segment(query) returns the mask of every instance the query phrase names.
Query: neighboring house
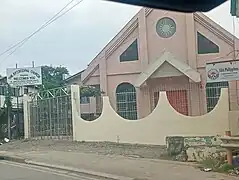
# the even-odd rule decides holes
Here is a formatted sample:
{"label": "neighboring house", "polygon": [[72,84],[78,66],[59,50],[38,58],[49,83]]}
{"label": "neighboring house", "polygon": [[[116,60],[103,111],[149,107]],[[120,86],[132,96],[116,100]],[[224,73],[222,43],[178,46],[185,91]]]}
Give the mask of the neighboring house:
{"label": "neighboring house", "polygon": [[85,71],[83,70],[71,76],[66,78],[67,79],[64,79],[65,84],[69,85],[76,84],[81,86],[82,85],[81,76],[81,74]]}
{"label": "neighboring house", "polygon": [[[12,102],[13,109],[17,108],[17,96],[19,105],[18,103],[19,108],[23,109],[23,95],[26,94],[34,92],[36,92],[36,88],[35,88],[31,86],[27,86],[25,87],[15,88],[11,88]],[[5,100],[5,97],[7,93],[7,77],[0,77],[0,108],[3,108]]]}
{"label": "neighboring house", "polygon": [[235,53],[238,48],[238,39],[206,16],[202,13],[196,13],[190,14],[146,8],[142,8],[129,22],[103,49],[90,63],[86,69],[79,74],[72,77],[73,80],[81,85],[98,85],[105,94],[109,96],[112,107],[123,117],[129,119],[135,119],[147,116],[153,110],[157,103],[159,96],[159,91],[166,91],[170,104],[179,112],[186,115],[200,115],[210,111],[214,108],[220,95],[220,89],[224,87],[229,87],[230,97],[230,109],[237,108],[238,92],[237,90],[238,86],[237,81],[214,83],[206,83],[206,63],[224,61],[229,61],[235,59]]}
{"label": "neighboring house", "polygon": [[[81,108],[81,112],[82,118],[87,119],[94,119],[94,115],[95,116],[97,117],[100,113],[101,109],[101,102],[99,97],[81,97],[80,100]],[[75,84],[81,86],[83,86],[81,79],[81,74],[85,71],[83,70],[65,79],[64,81],[66,85],[71,85]],[[95,84],[91,85],[93,86],[100,89],[100,87],[94,86]],[[88,85],[86,84],[84,84],[84,85]]]}
{"label": "neighboring house", "polygon": [[[12,131],[12,136],[16,136],[13,134],[17,132],[18,131],[19,131],[19,134],[17,135],[23,136],[24,134],[24,130],[23,111],[23,95],[26,94],[37,91],[37,89],[31,86],[26,86],[28,87],[13,88],[12,86],[11,90],[12,106],[11,118],[12,126],[13,128],[15,123],[16,127],[15,129],[16,131]],[[7,92],[7,77],[0,77],[0,108],[4,108],[5,103],[5,99]]]}

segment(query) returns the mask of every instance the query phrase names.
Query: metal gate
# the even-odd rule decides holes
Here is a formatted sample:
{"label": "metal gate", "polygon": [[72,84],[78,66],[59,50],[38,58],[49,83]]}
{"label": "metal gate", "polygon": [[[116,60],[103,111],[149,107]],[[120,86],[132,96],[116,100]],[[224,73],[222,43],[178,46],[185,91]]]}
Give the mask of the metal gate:
{"label": "metal gate", "polygon": [[62,139],[72,139],[72,125],[71,98],[70,87],[61,87],[59,88],[47,90],[32,94],[29,95],[31,99],[28,105],[30,117],[29,116],[30,124],[29,122],[30,132],[30,138],[38,138],[43,139],[47,138]]}

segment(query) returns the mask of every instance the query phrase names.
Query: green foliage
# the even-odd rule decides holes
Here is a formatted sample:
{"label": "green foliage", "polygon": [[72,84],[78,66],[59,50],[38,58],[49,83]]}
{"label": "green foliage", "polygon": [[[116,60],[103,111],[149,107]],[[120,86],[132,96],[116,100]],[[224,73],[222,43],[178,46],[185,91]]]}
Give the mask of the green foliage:
{"label": "green foliage", "polygon": [[225,173],[230,173],[236,170],[239,167],[232,165],[228,164],[225,159],[225,156],[220,154],[214,153],[213,153],[207,157],[201,158],[203,159],[199,162],[200,164],[200,166],[199,167],[204,169],[205,168],[209,168],[213,170],[211,171]]}
{"label": "green foliage", "polygon": [[[41,88],[41,90],[45,90],[52,89],[60,87],[64,85],[63,76],[64,74],[67,75],[69,74],[68,68],[64,67],[42,66],[42,73],[43,85]],[[81,96],[91,97],[94,96],[100,96],[101,94],[100,88],[99,90],[98,88],[91,86],[83,86],[85,87],[81,87],[80,93],[81,91]]]}
{"label": "green foliage", "polygon": [[101,93],[100,89],[97,88],[92,86],[83,86],[82,88],[81,86],[80,92],[81,96],[86,97],[93,97],[100,96],[102,92]]}
{"label": "green foliage", "polygon": [[[0,109],[0,127],[2,127],[2,125],[7,123],[7,119],[8,115],[7,117],[8,113],[7,108],[2,108],[4,109]],[[1,130],[0,128],[0,132],[1,134]]]}
{"label": "green foliage", "polygon": [[42,66],[42,73],[43,85],[42,90],[44,90],[51,89],[59,87],[63,85],[63,75],[65,74],[69,74],[69,73],[66,67],[58,67],[46,66]]}
{"label": "green foliage", "polygon": [[4,120],[5,122],[6,114],[5,107],[4,109],[0,108],[0,123],[1,125]]}
{"label": "green foliage", "polygon": [[12,96],[11,98],[12,91],[11,93],[12,87],[11,89],[9,85],[7,85],[6,93],[5,97],[4,106],[3,108],[0,108],[0,137],[2,137],[4,133],[2,130],[3,125],[7,124],[8,115],[10,115],[7,113],[11,113],[12,109]]}
{"label": "green foliage", "polygon": [[217,154],[212,154],[206,157],[201,158],[201,161],[199,162],[203,168],[210,168],[214,171],[219,171],[220,167],[225,163],[225,157],[218,154],[216,155]]}
{"label": "green foliage", "polygon": [[8,84],[7,86],[7,90],[4,103],[4,107],[9,108],[10,108],[11,111],[12,107],[12,95],[11,97],[12,93],[12,91],[11,93],[12,89]]}
{"label": "green foliage", "polygon": [[222,164],[219,168],[219,172],[229,172],[235,168],[236,168],[236,166],[228,164],[229,163],[226,163]]}

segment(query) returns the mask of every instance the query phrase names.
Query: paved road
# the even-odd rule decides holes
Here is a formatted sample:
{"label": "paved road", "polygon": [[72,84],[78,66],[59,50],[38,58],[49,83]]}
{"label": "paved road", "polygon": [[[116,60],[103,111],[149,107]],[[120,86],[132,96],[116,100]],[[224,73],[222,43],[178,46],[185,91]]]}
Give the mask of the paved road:
{"label": "paved road", "polygon": [[4,161],[0,161],[0,179],[3,180],[96,180],[95,178],[85,177],[80,177],[80,175],[74,174],[70,174],[67,172],[62,171],[58,171],[50,169],[33,166],[29,166],[29,165],[15,163]]}

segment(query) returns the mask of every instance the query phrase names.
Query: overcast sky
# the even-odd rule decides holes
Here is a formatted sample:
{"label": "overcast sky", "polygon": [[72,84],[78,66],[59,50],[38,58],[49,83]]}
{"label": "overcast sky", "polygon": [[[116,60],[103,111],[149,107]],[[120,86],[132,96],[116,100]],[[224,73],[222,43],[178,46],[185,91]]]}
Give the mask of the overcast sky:
{"label": "overcast sky", "polygon": [[[51,65],[55,66],[60,65],[66,66],[69,70],[71,74],[75,73],[85,68],[87,64],[91,61],[106,44],[109,40],[113,38],[120,29],[136,14],[140,7],[126,5],[98,0],[85,0],[66,15],[56,21],[32,38],[13,54],[6,59],[5,56],[0,56],[0,74],[4,75],[7,67],[14,67],[17,62],[18,67],[31,66],[31,62],[34,61],[36,66],[43,65]],[[0,0],[0,53],[7,49],[8,47],[21,40],[33,32],[62,8],[71,0]],[[206,14],[229,31],[232,32],[232,18],[230,15],[230,3],[228,2]],[[239,21],[236,21],[236,27],[239,28]],[[237,36],[239,36],[238,30]]]}

